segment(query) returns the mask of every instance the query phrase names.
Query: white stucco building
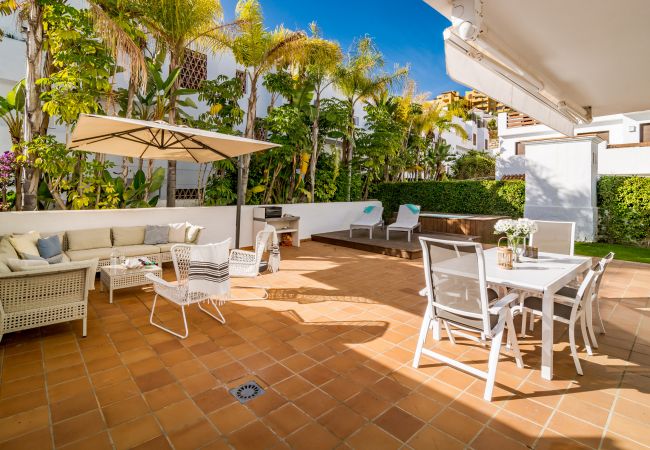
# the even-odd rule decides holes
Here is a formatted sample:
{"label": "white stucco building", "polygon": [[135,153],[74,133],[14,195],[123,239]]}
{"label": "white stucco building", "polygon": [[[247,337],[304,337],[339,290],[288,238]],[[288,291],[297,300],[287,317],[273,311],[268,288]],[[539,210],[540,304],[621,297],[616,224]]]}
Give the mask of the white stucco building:
{"label": "white stucco building", "polygon": [[[598,144],[598,175],[635,175],[650,176],[650,110],[596,117],[589,124],[575,126],[575,136],[598,136],[604,141]],[[565,138],[560,133],[527,117],[515,114],[501,113],[498,118],[499,147],[494,150],[497,160],[496,175],[499,179],[506,175],[520,175],[526,172],[527,148],[532,141],[560,138]]]}
{"label": "white stucco building", "polygon": [[442,133],[442,137],[451,147],[452,153],[459,156],[471,150],[484,151],[488,151],[489,147],[489,131],[486,124],[495,117],[479,109],[474,109],[471,111],[474,119],[466,120],[455,116],[451,119],[453,123],[459,125],[465,130],[467,136],[466,140],[454,131],[447,131]]}

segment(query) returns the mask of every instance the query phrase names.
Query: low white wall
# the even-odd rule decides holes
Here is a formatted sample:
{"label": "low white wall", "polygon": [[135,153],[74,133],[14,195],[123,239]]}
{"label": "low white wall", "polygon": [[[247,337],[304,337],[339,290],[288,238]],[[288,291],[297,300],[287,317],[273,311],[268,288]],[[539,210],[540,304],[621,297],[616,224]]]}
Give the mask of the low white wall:
{"label": "low white wall", "polygon": [[630,148],[616,148],[606,149],[608,148],[599,149],[599,175],[637,175],[646,176],[650,175],[650,147],[632,147]]}
{"label": "low white wall", "polygon": [[[213,207],[163,208],[104,210],[56,211],[12,212],[0,213],[0,235],[32,231],[51,232],[80,229],[118,226],[157,225],[187,221],[205,227],[200,239],[202,243],[223,241],[229,237],[233,239],[233,246],[235,235],[236,206],[219,206]],[[347,229],[352,220],[356,219],[367,205],[381,205],[378,201],[357,202],[310,203],[281,205],[284,213],[292,214],[300,217],[300,239],[310,238],[312,234]],[[252,215],[254,206],[245,205],[242,209],[240,246],[251,246],[253,242],[252,229]]]}

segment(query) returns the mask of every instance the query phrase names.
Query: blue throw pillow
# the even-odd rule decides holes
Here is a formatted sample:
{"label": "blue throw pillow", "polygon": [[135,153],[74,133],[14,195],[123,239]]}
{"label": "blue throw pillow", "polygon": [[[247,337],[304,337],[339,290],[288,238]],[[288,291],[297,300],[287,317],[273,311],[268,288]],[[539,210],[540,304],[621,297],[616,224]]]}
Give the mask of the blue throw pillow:
{"label": "blue throw pillow", "polygon": [[48,237],[38,239],[37,246],[39,253],[42,258],[47,259],[61,254],[62,252],[61,243],[57,235],[53,235]]}
{"label": "blue throw pillow", "polygon": [[374,205],[370,205],[366,207],[365,207],[363,211],[366,214],[368,214],[372,212],[375,207]]}

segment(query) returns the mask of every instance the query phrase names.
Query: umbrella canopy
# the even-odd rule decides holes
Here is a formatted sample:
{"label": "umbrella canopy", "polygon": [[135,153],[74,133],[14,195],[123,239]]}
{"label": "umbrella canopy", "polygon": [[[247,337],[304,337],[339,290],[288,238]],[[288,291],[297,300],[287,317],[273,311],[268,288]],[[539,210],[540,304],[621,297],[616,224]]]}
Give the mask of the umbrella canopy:
{"label": "umbrella canopy", "polygon": [[119,117],[82,114],[68,141],[68,148],[78,150],[137,158],[182,161],[197,163],[205,163],[239,156],[279,146],[272,143],[198,129],[175,125],[160,121],[146,121]]}
{"label": "umbrella canopy", "polygon": [[[108,116],[82,114],[79,119],[68,141],[68,148],[90,152],[138,158],[183,161],[195,163],[205,163],[244,155],[279,146],[273,143],[181,126],[173,125],[160,121],[147,121]],[[243,187],[241,183],[242,173],[241,158],[238,165],[238,179],[235,247],[239,247],[241,219],[241,207],[244,202]]]}

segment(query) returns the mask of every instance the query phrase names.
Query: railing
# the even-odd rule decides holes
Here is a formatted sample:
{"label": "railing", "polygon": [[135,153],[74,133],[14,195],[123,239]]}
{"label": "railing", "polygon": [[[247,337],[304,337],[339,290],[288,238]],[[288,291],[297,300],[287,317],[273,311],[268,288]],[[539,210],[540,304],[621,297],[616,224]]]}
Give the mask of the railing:
{"label": "railing", "polygon": [[507,128],[512,128],[528,126],[536,125],[542,123],[525,114],[517,112],[509,112],[507,115]]}
{"label": "railing", "polygon": [[607,148],[610,149],[632,148],[637,147],[650,147],[650,142],[641,142],[637,143],[617,144],[611,144],[607,145]]}

